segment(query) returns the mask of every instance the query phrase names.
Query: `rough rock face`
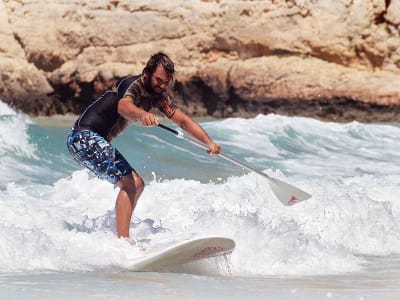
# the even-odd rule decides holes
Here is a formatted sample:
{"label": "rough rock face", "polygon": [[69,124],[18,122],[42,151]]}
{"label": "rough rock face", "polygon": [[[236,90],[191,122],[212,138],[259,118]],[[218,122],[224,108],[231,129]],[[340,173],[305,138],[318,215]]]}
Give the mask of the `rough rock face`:
{"label": "rough rock face", "polygon": [[176,80],[172,92],[183,109],[194,115],[231,116],[252,116],[256,114],[272,112],[291,115],[301,115],[341,121],[400,121],[400,0],[320,0],[210,1],[202,0],[153,1],[141,0],[136,1],[100,0],[96,1],[62,0],[2,0],[0,4],[0,99],[30,114],[78,113],[105,90],[116,78],[141,72],[150,55],[161,50],[170,55],[177,65]]}

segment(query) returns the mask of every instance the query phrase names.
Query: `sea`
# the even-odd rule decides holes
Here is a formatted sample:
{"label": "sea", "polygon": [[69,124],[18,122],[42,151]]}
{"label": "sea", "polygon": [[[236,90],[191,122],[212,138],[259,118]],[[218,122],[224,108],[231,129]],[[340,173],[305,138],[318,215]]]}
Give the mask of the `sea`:
{"label": "sea", "polygon": [[[94,176],[74,162],[66,149],[66,137],[77,116],[59,116],[44,118],[32,118],[0,102],[0,299],[308,299],[400,299],[400,125],[396,123],[335,123],[300,117],[290,117],[273,114],[259,115],[253,118],[197,119],[213,139],[221,145],[223,153],[312,194],[310,199],[292,206],[283,206],[274,195],[266,178],[245,170],[217,156],[210,156],[203,150],[158,127],[144,127],[135,123],[113,142],[144,180],[146,186],[132,218],[130,233],[139,243],[140,247],[116,237],[114,204],[118,189]],[[236,247],[232,254],[175,267],[162,272],[131,272],[133,259],[153,249],[160,249],[189,238],[216,235],[235,239]],[[179,129],[167,120],[160,119],[161,123]]]}

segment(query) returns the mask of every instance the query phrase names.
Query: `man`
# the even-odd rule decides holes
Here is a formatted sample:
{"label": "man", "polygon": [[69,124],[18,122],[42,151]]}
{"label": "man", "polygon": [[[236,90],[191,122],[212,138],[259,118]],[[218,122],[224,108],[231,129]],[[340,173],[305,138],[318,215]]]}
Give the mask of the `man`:
{"label": "man", "polygon": [[144,183],[142,179],[134,169],[110,142],[132,122],[139,121],[145,126],[152,126],[159,125],[156,116],[150,112],[152,108],[157,108],[161,111],[176,124],[209,147],[208,154],[220,154],[220,146],[213,141],[199,124],[183,112],[173,103],[166,90],[174,75],[174,64],[166,54],[160,52],[150,57],[141,75],[126,77],[115,83],[112,89],[107,91],[98,99],[88,107],[78,119],[69,134],[67,143],[68,149],[75,160],[83,166],[90,170],[100,178],[106,180],[120,188],[115,204],[117,237],[129,237],[129,228],[132,215],[138,200],[144,188]]}

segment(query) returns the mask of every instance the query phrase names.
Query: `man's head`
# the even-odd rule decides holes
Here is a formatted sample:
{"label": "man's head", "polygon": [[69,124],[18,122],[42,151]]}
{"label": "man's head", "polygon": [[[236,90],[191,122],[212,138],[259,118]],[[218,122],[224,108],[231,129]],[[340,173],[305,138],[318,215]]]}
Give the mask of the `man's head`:
{"label": "man's head", "polygon": [[159,94],[163,93],[170,82],[173,78],[174,72],[174,64],[170,58],[165,54],[160,52],[151,56],[145,67],[142,72],[146,89],[151,93],[155,94]]}

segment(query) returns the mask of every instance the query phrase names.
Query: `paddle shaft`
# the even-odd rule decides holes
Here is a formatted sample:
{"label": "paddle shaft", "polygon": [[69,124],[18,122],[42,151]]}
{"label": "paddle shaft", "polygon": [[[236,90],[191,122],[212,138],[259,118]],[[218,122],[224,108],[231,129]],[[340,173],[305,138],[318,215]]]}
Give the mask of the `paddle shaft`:
{"label": "paddle shaft", "polygon": [[[309,199],[312,195],[296,187],[276,178],[271,177],[264,173],[236,159],[230,157],[222,153],[217,154],[222,158],[250,171],[254,172],[269,180],[268,181],[271,189],[280,202],[284,205],[288,206]],[[183,135],[183,132],[178,131],[161,124],[157,125],[163,129],[172,133],[179,138],[184,139],[193,144],[204,149],[209,150],[209,147],[205,144],[191,137]]]}
{"label": "paddle shaft", "polygon": [[[181,132],[180,132],[162,124],[158,124],[159,127],[172,133],[178,137],[179,138],[184,139],[197,146],[204,149],[209,150],[209,147],[203,143],[195,139],[188,136],[186,136]],[[225,154],[221,153],[217,154],[222,158],[248,170],[256,173],[269,179],[271,179],[268,175],[244,163],[238,160],[228,156]]]}

